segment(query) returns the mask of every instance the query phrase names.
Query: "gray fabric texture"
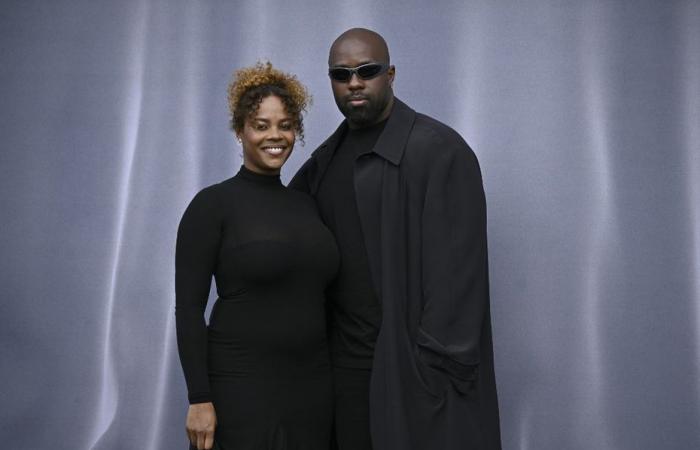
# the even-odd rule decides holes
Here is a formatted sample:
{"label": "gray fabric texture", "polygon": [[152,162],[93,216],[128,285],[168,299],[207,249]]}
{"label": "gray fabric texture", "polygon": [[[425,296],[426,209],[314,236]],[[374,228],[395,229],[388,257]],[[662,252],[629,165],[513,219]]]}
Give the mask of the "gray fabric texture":
{"label": "gray fabric texture", "polygon": [[481,161],[488,206],[492,321],[504,450],[643,450],[700,448],[700,17],[700,1],[437,1],[200,1],[9,1],[0,8],[0,137],[0,255],[0,435],[3,448],[44,449],[185,449],[186,391],[176,352],[174,329],[174,249],[177,224],[186,205],[198,189],[234,175],[242,159],[228,124],[226,86],[234,69],[268,59],[307,84],[315,100],[306,119],[306,146],[298,145],[282,174],[285,182],[342,118],[334,104],[326,71],[328,45],[344,30],[357,25],[375,29],[386,37],[396,69],[395,93],[414,108],[452,126],[465,137]]}

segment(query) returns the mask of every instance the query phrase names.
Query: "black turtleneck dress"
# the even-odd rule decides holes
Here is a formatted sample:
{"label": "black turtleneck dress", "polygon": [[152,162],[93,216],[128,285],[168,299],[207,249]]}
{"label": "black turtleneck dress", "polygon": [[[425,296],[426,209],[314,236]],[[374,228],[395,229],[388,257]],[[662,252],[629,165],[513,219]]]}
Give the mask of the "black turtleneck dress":
{"label": "black turtleneck dress", "polygon": [[[215,441],[222,450],[328,450],[333,415],[331,377],[327,339],[324,291],[336,274],[339,264],[339,255],[333,236],[320,220],[314,201],[304,193],[283,187],[278,176],[261,175],[242,167],[235,177],[199,191],[185,211],[178,230],[176,253],[176,323],[179,354],[186,380],[190,403],[213,402],[217,417]],[[215,279],[218,296],[207,327],[204,316],[212,275]]]}

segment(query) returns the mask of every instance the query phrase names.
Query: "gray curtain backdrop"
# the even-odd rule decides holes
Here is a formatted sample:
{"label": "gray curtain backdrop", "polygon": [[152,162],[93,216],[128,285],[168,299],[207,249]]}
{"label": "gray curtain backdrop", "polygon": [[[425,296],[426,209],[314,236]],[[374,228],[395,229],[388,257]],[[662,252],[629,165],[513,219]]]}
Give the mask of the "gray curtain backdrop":
{"label": "gray curtain backdrop", "polygon": [[371,27],[386,36],[397,72],[394,92],[409,105],[458,129],[481,160],[488,203],[493,325],[504,448],[524,450],[700,449],[700,1],[389,1],[95,1],[3,1],[0,7],[0,215],[0,447],[22,449],[185,449],[186,391],[176,351],[174,323],[174,243],[178,222],[187,203],[199,189],[234,175],[241,163],[240,152],[227,125],[226,86],[234,69],[265,59],[299,76],[316,97],[307,119],[307,146],[298,146],[282,173],[285,182],[340,120],[325,72],[329,45],[339,33],[352,26]]}

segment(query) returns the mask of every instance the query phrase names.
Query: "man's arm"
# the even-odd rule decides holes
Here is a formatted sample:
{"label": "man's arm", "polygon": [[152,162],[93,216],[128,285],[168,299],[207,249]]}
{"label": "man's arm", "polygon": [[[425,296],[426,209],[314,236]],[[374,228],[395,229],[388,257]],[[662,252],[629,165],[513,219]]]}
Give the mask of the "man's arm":
{"label": "man's arm", "polygon": [[441,160],[435,162],[428,180],[423,216],[423,309],[417,337],[420,358],[429,366],[447,373],[456,389],[464,393],[476,378],[479,363],[482,328],[489,301],[487,257],[486,214],[485,200],[480,170],[476,157],[466,144],[460,139],[442,154]]}

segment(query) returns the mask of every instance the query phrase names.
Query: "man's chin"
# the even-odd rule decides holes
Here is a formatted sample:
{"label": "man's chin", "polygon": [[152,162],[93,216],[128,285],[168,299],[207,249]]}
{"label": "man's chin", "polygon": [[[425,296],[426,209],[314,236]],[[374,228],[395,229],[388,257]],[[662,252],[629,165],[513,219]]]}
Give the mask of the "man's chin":
{"label": "man's chin", "polygon": [[357,108],[348,110],[345,116],[348,120],[354,124],[364,126],[368,125],[373,123],[374,117],[366,108]]}

